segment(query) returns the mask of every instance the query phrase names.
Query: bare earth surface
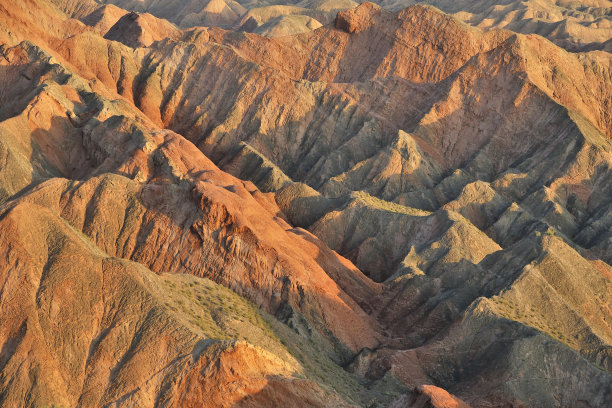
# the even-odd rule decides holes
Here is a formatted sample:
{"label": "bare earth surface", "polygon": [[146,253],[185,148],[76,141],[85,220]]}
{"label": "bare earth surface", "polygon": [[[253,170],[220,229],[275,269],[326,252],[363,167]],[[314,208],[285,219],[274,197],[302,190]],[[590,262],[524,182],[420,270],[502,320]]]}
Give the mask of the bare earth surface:
{"label": "bare earth surface", "polygon": [[295,3],[188,1],[0,0],[0,406],[5,407],[306,407],[610,407],[612,398],[612,73],[610,48],[612,3],[605,1],[430,1],[433,6],[403,2],[306,1]]}

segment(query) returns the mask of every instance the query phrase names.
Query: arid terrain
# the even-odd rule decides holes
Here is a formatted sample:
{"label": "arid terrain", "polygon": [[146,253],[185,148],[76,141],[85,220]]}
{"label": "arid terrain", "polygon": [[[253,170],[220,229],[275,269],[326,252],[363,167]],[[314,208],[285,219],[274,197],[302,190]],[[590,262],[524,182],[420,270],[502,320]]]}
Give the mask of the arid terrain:
{"label": "arid terrain", "polygon": [[[535,33],[544,36],[563,48],[573,51],[605,50],[612,53],[612,1],[608,0],[430,0],[423,1],[406,0],[382,0],[374,2],[391,11],[398,11],[415,4],[429,4],[470,24],[483,29],[506,29],[525,34]],[[270,37],[277,37],[306,32],[316,29],[323,25],[333,25],[337,12],[356,7],[361,1],[345,0],[135,0],[95,0],[100,3],[118,6],[139,13],[149,13],[162,19],[166,19],[183,28],[205,25],[258,33]],[[100,10],[93,0],[49,0],[57,3],[73,16],[81,17],[94,10],[99,10],[95,15],[100,15]],[[119,11],[115,8],[109,8],[108,13],[112,16]]]}
{"label": "arid terrain", "polygon": [[300,2],[248,0],[0,0],[0,407],[434,407],[611,407],[612,399],[612,2],[606,0],[400,1],[305,0]]}

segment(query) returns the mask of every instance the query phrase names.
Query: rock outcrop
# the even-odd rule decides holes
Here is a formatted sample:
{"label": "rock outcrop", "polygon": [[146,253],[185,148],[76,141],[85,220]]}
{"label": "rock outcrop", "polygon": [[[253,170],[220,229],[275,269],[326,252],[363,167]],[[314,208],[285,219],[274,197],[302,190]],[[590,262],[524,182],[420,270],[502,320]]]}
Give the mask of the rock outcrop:
{"label": "rock outcrop", "polygon": [[[226,2],[117,2],[131,12],[85,0],[25,0],[9,7],[0,1],[0,325],[0,401],[1,405],[130,406],[429,406],[608,406],[612,400],[612,327],[610,303],[612,296],[612,75],[610,54],[597,50],[575,55],[536,35],[475,28],[430,6],[416,5],[393,12],[369,2],[339,13],[331,23],[293,36],[296,16],[318,19],[309,9],[336,13],[336,3],[310,2],[288,9],[245,11],[238,3]],[[250,32],[260,29],[284,35],[270,39]]]}
{"label": "rock outcrop", "polygon": [[130,47],[134,48],[150,46],[153,42],[168,38],[179,38],[179,30],[166,20],[158,19],[148,13],[140,14],[132,12],[124,15],[111,27],[105,33],[104,38],[121,42]]}

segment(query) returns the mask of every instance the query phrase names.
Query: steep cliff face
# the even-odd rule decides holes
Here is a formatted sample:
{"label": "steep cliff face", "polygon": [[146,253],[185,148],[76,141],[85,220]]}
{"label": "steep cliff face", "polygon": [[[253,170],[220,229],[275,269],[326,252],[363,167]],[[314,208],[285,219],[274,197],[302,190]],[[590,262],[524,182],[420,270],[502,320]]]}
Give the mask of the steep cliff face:
{"label": "steep cliff face", "polygon": [[[229,12],[245,14],[230,3],[185,3],[173,10],[162,2],[122,3],[136,13],[89,1],[28,0],[9,7],[0,1],[0,234],[0,334],[0,404],[87,406],[352,406],[607,406],[612,400],[611,320],[612,260],[612,78],[609,54],[601,51],[573,54],[538,36],[495,30],[481,31],[431,7],[419,5],[391,12],[369,2],[338,14],[329,25],[297,35],[272,38],[214,27],[188,27],[201,24],[230,26]],[[248,14],[262,26],[280,16],[294,15],[274,9]],[[313,2],[299,6],[336,12],[336,5]],[[220,20],[206,20],[214,10]]]}

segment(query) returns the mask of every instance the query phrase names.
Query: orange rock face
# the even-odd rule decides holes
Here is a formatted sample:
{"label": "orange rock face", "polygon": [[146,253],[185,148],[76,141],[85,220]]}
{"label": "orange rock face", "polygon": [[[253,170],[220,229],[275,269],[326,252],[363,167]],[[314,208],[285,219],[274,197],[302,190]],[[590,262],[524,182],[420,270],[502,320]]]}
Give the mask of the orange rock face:
{"label": "orange rock face", "polygon": [[147,13],[144,14],[130,13],[124,15],[113,25],[105,33],[104,38],[111,40],[125,43],[128,46],[134,48],[150,46],[153,42],[168,38],[177,38],[179,34],[178,29],[166,21],[158,19]]}
{"label": "orange rock face", "polygon": [[[612,399],[612,324],[610,318],[612,243],[612,77],[609,52],[571,53],[536,35],[475,28],[432,7],[419,5],[391,11],[369,2],[337,13],[334,23],[297,35],[272,39],[230,28],[247,12],[235,1],[187,2],[174,10],[163,2],[123,2],[127,10],[86,0],[30,0],[0,5],[0,406],[338,407],[349,406],[575,406],[608,407]],[[336,9],[323,3],[316,10]]]}

